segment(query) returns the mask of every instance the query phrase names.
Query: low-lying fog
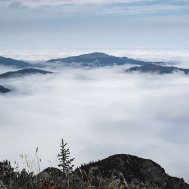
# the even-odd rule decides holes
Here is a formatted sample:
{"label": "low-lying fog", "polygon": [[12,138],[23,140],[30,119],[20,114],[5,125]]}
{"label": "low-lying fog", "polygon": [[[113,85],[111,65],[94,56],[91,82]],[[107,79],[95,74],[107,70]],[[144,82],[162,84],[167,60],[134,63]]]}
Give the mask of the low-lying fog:
{"label": "low-lying fog", "polygon": [[189,76],[178,74],[163,75],[137,74],[132,74],[124,73],[115,68],[100,68],[91,70],[73,69],[63,69],[55,70],[56,74],[41,76],[32,76],[1,81],[1,84],[14,90],[11,94],[0,96],[0,137],[1,161],[5,159],[20,161],[19,154],[28,154],[29,157],[33,157],[37,146],[39,147],[39,155],[42,160],[42,168],[57,165],[57,155],[59,151],[59,146],[61,138],[65,139],[70,149],[72,157],[75,157],[75,165],[78,166],[82,163],[86,163],[92,160],[98,160],[114,154],[121,153],[131,154],[150,159],[158,163],[165,168],[166,172],[173,176],[184,177],[185,181],[189,181],[189,153],[188,149],[189,143]]}

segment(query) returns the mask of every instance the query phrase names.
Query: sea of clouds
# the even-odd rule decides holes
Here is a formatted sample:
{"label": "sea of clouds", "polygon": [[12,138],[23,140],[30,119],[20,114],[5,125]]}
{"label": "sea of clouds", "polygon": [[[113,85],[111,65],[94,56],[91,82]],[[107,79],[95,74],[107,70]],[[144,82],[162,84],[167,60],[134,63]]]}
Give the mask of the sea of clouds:
{"label": "sea of clouds", "polygon": [[[65,139],[71,152],[71,156],[76,158],[75,165],[78,166],[83,163],[104,158],[111,155],[119,153],[131,154],[150,159],[158,163],[165,168],[166,172],[173,176],[182,177],[189,182],[189,162],[188,158],[189,154],[188,148],[189,144],[189,103],[188,99],[189,95],[189,76],[181,74],[170,74],[166,75],[148,74],[130,74],[124,72],[125,67],[115,67],[99,68],[88,70],[82,69],[62,68],[60,67],[52,70],[55,74],[45,75],[39,75],[5,80],[1,80],[0,84],[12,89],[12,93],[4,95],[0,95],[0,141],[1,157],[0,161],[8,158],[11,162],[18,161],[22,168],[22,161],[19,156],[22,154],[27,154],[30,161],[35,155],[35,149],[39,146],[39,156],[42,160],[41,169],[50,166],[57,166],[57,155],[59,151],[59,146],[61,138]],[[0,74],[10,68],[0,67]]]}

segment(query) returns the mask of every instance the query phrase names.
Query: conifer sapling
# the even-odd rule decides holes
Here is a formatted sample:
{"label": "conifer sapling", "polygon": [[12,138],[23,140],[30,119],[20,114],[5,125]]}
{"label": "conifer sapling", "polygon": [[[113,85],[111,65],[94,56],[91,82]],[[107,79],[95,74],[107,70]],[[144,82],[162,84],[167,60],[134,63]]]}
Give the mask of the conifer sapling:
{"label": "conifer sapling", "polygon": [[69,148],[65,147],[67,146],[67,143],[64,143],[64,142],[63,138],[61,141],[60,153],[58,155],[58,159],[60,163],[59,162],[58,168],[59,166],[62,171],[63,175],[64,178],[65,176],[66,180],[69,180],[69,175],[72,173],[74,165],[72,163],[74,160],[74,158],[70,158],[70,153]]}

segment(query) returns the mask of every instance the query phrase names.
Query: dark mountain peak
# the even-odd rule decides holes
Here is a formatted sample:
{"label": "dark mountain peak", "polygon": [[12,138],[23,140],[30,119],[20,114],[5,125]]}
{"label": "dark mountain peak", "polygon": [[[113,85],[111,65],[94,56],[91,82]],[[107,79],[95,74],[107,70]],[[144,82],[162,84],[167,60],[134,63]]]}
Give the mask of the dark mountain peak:
{"label": "dark mountain peak", "polygon": [[125,71],[128,72],[134,72],[149,73],[167,74],[178,72],[183,72],[181,73],[189,74],[189,69],[185,69],[171,66],[172,67],[167,66],[163,66],[154,64],[146,64],[148,65],[136,66],[131,68]]}
{"label": "dark mountain peak", "polygon": [[[153,62],[148,62],[132,59],[125,57],[119,57],[113,56],[100,52],[93,52],[95,53],[83,54],[83,55],[67,57],[68,58],[53,59],[46,62],[51,63],[56,63],[61,64],[65,66],[70,66],[89,67],[101,67],[105,66],[122,65],[129,64],[140,65],[149,64]],[[162,64],[162,62],[156,62],[154,63],[161,64]]]}
{"label": "dark mountain peak", "polygon": [[10,92],[10,89],[6,88],[1,85],[0,86],[0,93],[6,93]]}
{"label": "dark mountain peak", "polygon": [[102,52],[92,52],[94,53],[82,54],[84,55],[80,55],[78,56],[83,57],[90,58],[88,57],[99,58],[103,58],[101,57],[105,58],[103,57],[109,57],[111,56]]}
{"label": "dark mountain peak", "polygon": [[48,74],[53,73],[45,70],[44,70],[32,68],[26,68],[24,69],[19,70],[15,71],[12,71],[1,74],[0,75],[0,79],[4,79],[8,78],[17,77],[29,75],[36,74]]}
{"label": "dark mountain peak", "polygon": [[66,58],[54,59],[47,61],[48,62],[54,62],[71,63],[83,63],[83,65],[87,63],[94,63],[95,61],[95,63],[99,62],[98,63],[102,61],[102,60],[104,61],[109,60],[107,59],[114,57],[101,52],[93,52],[95,53],[82,54],[82,55],[67,57]]}
{"label": "dark mountain peak", "polygon": [[152,166],[162,169],[162,172],[165,173],[164,169],[161,168],[160,165],[159,165],[151,160],[140,158],[136,156],[125,154],[118,154],[110,156],[109,157],[99,161],[91,163],[82,167],[82,168],[87,169],[92,167],[96,167],[96,166],[100,169],[108,171],[110,170],[117,169],[122,170],[124,171],[127,167],[127,172],[131,171],[132,173],[133,171],[140,172],[141,167],[142,168],[145,168],[145,165]]}
{"label": "dark mountain peak", "polygon": [[27,62],[21,60],[11,59],[13,58],[8,58],[1,56],[0,57],[0,65],[7,66],[20,67],[18,68],[32,67],[32,65]]}
{"label": "dark mountain peak", "polygon": [[175,178],[177,177],[172,177],[166,174],[164,169],[159,165],[151,160],[140,158],[139,157],[125,154],[117,154],[119,155],[114,155],[104,159],[100,161],[95,162],[82,166],[77,170],[83,171],[88,174],[93,174],[98,178],[103,177],[103,180],[110,181],[114,177],[116,181],[119,185],[113,187],[122,188],[126,188],[130,189],[135,188],[139,188],[162,189],[189,189],[189,185],[185,183],[183,179]]}

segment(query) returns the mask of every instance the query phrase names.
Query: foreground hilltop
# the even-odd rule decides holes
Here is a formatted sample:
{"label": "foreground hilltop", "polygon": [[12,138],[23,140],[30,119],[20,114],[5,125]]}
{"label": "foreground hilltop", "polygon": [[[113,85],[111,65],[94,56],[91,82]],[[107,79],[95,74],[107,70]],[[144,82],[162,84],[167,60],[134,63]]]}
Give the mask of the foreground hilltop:
{"label": "foreground hilltop", "polygon": [[36,175],[29,173],[24,170],[19,173],[13,169],[8,161],[0,162],[0,189],[189,189],[189,184],[185,183],[183,179],[178,178],[169,176],[161,166],[151,160],[145,159],[140,158],[135,156],[123,154],[117,154],[119,155],[114,155],[102,160],[84,165],[74,170],[69,177],[69,186],[68,186],[64,176],[63,177],[62,171],[56,168],[50,167]]}
{"label": "foreground hilltop", "polygon": [[159,165],[151,160],[139,158],[139,157],[124,154],[114,155],[100,161],[89,164],[81,167],[80,169],[88,173],[92,170],[96,174],[96,178],[99,178],[98,174],[101,173],[101,177],[109,183],[113,177],[114,181],[110,185],[114,188],[123,188],[132,189],[136,188],[145,189],[189,189],[189,185],[185,183],[183,179],[175,178],[177,177],[172,177],[166,174],[164,169]]}
{"label": "foreground hilltop", "polygon": [[[135,156],[123,154],[114,155],[102,160],[84,165],[74,171],[70,183],[71,188],[76,189],[86,189],[90,188],[97,189],[189,189],[189,185],[185,183],[183,179],[172,177],[166,174],[164,169],[159,165],[151,160],[145,159],[140,158]],[[52,183],[58,188],[62,189],[65,187],[62,187],[58,180],[61,178],[61,170],[51,167],[46,169],[38,175],[39,178],[48,180]],[[48,182],[44,182],[44,189],[48,189]]]}

